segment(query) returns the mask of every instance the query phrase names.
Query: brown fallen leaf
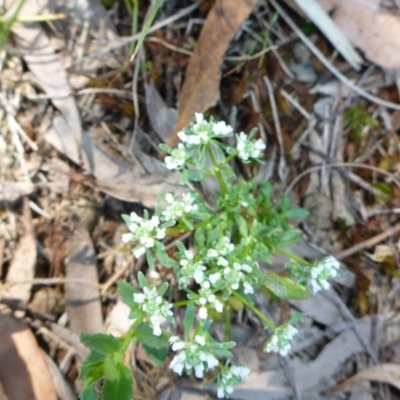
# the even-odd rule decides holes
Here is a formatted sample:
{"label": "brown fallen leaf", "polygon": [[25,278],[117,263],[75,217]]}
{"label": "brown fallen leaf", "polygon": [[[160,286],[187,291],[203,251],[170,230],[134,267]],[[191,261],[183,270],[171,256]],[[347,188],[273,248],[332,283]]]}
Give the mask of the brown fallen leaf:
{"label": "brown fallen leaf", "polygon": [[35,271],[36,259],[37,253],[36,242],[31,223],[31,215],[27,199],[25,198],[23,210],[24,231],[24,235],[20,239],[11,262],[6,278],[6,284],[12,284],[12,286],[2,293],[2,296],[11,299],[20,301],[24,304],[27,304],[31,295],[31,288],[32,284],[28,283],[24,283],[18,284],[18,282],[22,282],[33,279]]}
{"label": "brown fallen leaf", "polygon": [[257,0],[217,0],[215,4],[209,13],[201,31],[200,35],[193,54],[189,62],[186,72],[186,77],[181,92],[178,113],[178,120],[176,125],[174,134],[167,142],[169,146],[174,146],[177,142],[177,134],[182,128],[186,126],[193,120],[195,112],[203,112],[216,103],[220,96],[219,89],[219,85],[221,77],[220,65],[224,54],[235,33],[246,19],[257,2]]}
{"label": "brown fallen leaf", "polygon": [[[69,327],[75,332],[99,333],[104,331],[103,319],[102,315],[99,290],[96,286],[72,282],[65,284],[66,309],[69,320]],[[97,261],[96,256],[90,236],[86,229],[82,225],[77,218],[73,217],[75,225],[70,239],[67,245],[65,264],[66,274],[66,279],[83,279],[94,283],[98,283]]]}
{"label": "brown fallen leaf", "polygon": [[345,389],[348,385],[352,384],[361,380],[367,380],[385,383],[389,384],[395,387],[400,390],[400,365],[392,363],[387,363],[385,364],[377,365],[369,367],[365,369],[348,379],[344,382],[339,385],[333,390],[328,392],[332,394],[337,391]]}
{"label": "brown fallen leaf", "polygon": [[106,149],[99,145],[84,132],[82,138],[83,152],[81,161],[76,157],[74,139],[68,133],[68,129],[65,125],[63,118],[55,115],[52,122],[52,126],[47,129],[45,139],[61,153],[76,163],[81,165],[86,171],[91,172],[96,179],[96,183],[100,190],[114,197],[125,201],[138,202],[150,208],[155,207],[159,201],[159,192],[179,194],[183,192],[183,187],[179,183],[179,174],[174,171],[169,171],[163,167],[161,162],[144,154],[137,157],[145,164],[149,173],[144,172],[140,166],[129,163],[108,153]]}
{"label": "brown fallen leaf", "polygon": [[339,5],[335,10],[333,16],[334,21],[352,43],[363,51],[366,58],[384,68],[400,68],[400,17],[397,15],[392,15],[373,10],[365,5],[358,2],[350,1],[339,1]]}
{"label": "brown fallen leaf", "polygon": [[25,323],[12,317],[8,311],[3,308],[0,312],[0,381],[5,393],[9,400],[17,400],[21,399],[28,400],[46,399],[47,400],[57,400],[56,392],[41,350],[39,347],[35,338],[31,331]]}

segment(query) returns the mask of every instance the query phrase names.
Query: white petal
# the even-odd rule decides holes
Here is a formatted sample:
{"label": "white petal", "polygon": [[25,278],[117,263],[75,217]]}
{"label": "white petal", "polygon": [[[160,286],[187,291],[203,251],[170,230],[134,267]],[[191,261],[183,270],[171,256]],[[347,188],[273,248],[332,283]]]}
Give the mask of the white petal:
{"label": "white petal", "polygon": [[206,318],[207,320],[208,312],[207,314],[207,309],[204,307],[200,307],[199,312],[199,316],[200,318],[205,320]]}

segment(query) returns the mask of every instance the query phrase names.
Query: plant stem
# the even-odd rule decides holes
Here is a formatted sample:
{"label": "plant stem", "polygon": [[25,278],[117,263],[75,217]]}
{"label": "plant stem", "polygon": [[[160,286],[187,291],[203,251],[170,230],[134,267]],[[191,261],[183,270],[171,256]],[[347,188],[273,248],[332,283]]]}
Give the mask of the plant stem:
{"label": "plant stem", "polygon": [[225,341],[230,341],[231,339],[231,309],[230,307],[226,307],[225,312]]}
{"label": "plant stem", "polygon": [[143,321],[144,317],[142,316],[143,317],[138,317],[131,326],[127,332],[124,336],[124,341],[122,345],[120,350],[120,354],[121,358],[123,358],[130,344],[134,337],[134,334],[136,329]]}
{"label": "plant stem", "polygon": [[253,305],[244,297],[242,295],[235,291],[231,293],[244,304],[255,314],[263,321],[264,321],[266,325],[268,325],[271,329],[275,330],[276,328],[275,324],[271,321],[264,315]]}
{"label": "plant stem", "polygon": [[282,254],[287,256],[289,258],[300,263],[304,264],[308,266],[312,266],[313,264],[298,256],[284,249],[280,249],[277,251]]}
{"label": "plant stem", "polygon": [[190,300],[182,300],[184,301],[180,301],[178,302],[172,303],[174,308],[176,308],[188,305],[189,304],[193,302]]}
{"label": "plant stem", "polygon": [[213,153],[212,149],[208,146],[207,150],[214,168],[214,173],[220,187],[221,192],[225,195],[228,192],[226,184],[220,170],[220,166],[217,162]]}

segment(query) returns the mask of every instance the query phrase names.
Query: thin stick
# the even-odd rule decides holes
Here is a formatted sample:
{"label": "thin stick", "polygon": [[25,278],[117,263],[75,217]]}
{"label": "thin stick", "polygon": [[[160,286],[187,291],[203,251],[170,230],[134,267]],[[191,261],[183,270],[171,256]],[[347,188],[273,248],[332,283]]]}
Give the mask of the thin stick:
{"label": "thin stick", "polygon": [[314,45],[307,37],[298,27],[285,11],[283,10],[275,0],[269,0],[270,2],[279,13],[279,14],[308,48],[322,63],[329,71],[350,88],[361,96],[367,99],[372,102],[388,108],[396,110],[400,110],[400,104],[396,104],[391,102],[386,101],[368,93],[358,86],[351,81],[344,75],[338,70],[332,64]]}
{"label": "thin stick", "polygon": [[356,245],[348,249],[338,253],[333,256],[337,259],[341,260],[346,258],[350,256],[367,248],[373,247],[383,241],[387,238],[396,234],[400,231],[400,222],[392,227],[383,232]]}

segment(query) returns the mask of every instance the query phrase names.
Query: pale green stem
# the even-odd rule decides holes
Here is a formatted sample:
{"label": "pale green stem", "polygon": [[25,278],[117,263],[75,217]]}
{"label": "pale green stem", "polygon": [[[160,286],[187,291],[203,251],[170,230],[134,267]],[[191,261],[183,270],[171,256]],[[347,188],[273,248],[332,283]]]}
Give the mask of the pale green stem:
{"label": "pale green stem", "polygon": [[275,331],[276,327],[274,323],[270,320],[263,314],[253,305],[244,297],[237,292],[233,290],[232,294],[244,304],[248,308],[262,320],[267,325],[273,330]]}
{"label": "pale green stem", "polygon": [[313,266],[313,264],[298,256],[284,249],[279,249],[278,252],[286,256],[292,260],[296,261],[302,264],[309,266]]}
{"label": "pale green stem", "polygon": [[207,150],[214,168],[215,176],[217,180],[220,187],[221,191],[224,195],[227,194],[228,190],[222,174],[221,175],[220,166],[217,162],[211,148],[209,147],[208,146]]}

